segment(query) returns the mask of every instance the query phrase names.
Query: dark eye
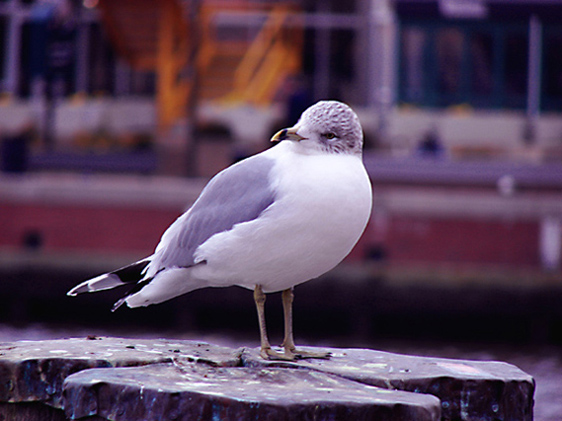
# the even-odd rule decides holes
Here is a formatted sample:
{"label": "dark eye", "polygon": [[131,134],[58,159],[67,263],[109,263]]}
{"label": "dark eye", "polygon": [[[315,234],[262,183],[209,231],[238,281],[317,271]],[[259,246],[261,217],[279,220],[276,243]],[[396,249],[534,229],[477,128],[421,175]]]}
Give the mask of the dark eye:
{"label": "dark eye", "polygon": [[324,135],[326,136],[325,137],[330,140],[335,138],[337,136],[333,133],[328,133]]}

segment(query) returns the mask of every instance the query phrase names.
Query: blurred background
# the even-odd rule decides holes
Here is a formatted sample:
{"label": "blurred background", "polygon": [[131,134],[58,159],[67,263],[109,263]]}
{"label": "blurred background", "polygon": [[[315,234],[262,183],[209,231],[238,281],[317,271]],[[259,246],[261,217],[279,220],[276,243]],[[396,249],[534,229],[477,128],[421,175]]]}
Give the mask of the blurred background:
{"label": "blurred background", "polygon": [[[422,354],[482,358],[500,358],[514,362],[538,378],[536,420],[554,420],[562,411],[562,399],[554,394],[562,380],[562,2],[557,0],[319,0],[283,1],[153,0],[0,0],[0,341],[91,334],[192,337],[256,345],[257,329],[251,293],[240,289],[202,290],[149,309],[108,311],[123,290],[69,299],[64,293],[80,281],[150,254],[166,227],[193,202],[209,177],[237,160],[267,148],[273,131],[294,124],[303,109],[322,98],[347,101],[359,114],[366,138],[365,162],[373,183],[375,207],[365,235],[345,263],[321,279],[296,288],[295,329],[302,342],[342,346],[364,346]],[[281,308],[275,297],[267,303],[272,337],[281,337]]]}

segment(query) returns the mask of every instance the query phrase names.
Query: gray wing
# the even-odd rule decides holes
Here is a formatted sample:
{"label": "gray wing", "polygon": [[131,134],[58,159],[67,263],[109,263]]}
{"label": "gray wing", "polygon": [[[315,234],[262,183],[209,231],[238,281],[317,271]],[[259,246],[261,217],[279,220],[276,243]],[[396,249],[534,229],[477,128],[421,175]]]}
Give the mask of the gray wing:
{"label": "gray wing", "polygon": [[214,234],[229,230],[236,224],[256,219],[260,214],[274,202],[275,196],[274,191],[270,186],[269,175],[274,162],[269,158],[257,155],[238,163],[224,170],[215,176],[206,186],[193,206],[173,223],[164,234],[156,250],[148,275],[153,275],[162,268],[171,267],[187,267],[194,264],[193,256],[196,249]]}

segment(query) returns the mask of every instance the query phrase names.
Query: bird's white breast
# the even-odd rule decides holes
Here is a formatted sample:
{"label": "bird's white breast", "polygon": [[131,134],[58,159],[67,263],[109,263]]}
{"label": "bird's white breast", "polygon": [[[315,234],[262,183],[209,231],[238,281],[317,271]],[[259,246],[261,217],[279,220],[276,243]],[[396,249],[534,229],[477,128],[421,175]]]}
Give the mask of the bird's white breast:
{"label": "bird's white breast", "polygon": [[206,280],[213,286],[238,285],[253,289],[256,284],[261,284],[265,292],[279,291],[319,276],[334,267],[349,253],[360,237],[369,219],[371,208],[371,186],[360,157],[346,154],[296,154],[293,143],[283,142],[265,153],[276,161],[269,178],[276,193],[275,202],[255,220],[239,224],[229,231],[216,234],[199,247],[196,253],[196,259],[206,260],[207,264],[195,267],[192,275]]}

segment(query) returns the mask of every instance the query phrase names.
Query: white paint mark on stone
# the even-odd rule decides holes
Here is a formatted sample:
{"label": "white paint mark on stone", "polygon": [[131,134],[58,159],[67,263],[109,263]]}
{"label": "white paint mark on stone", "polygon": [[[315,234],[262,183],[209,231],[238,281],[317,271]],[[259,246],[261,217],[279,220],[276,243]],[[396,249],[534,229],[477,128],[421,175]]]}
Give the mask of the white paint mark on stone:
{"label": "white paint mark on stone", "polygon": [[363,366],[366,368],[381,369],[387,368],[388,364],[384,363],[367,363]]}
{"label": "white paint mark on stone", "polygon": [[446,362],[438,362],[437,365],[455,373],[459,373],[467,375],[479,376],[486,375],[487,373],[477,368],[464,364],[460,363]]}

